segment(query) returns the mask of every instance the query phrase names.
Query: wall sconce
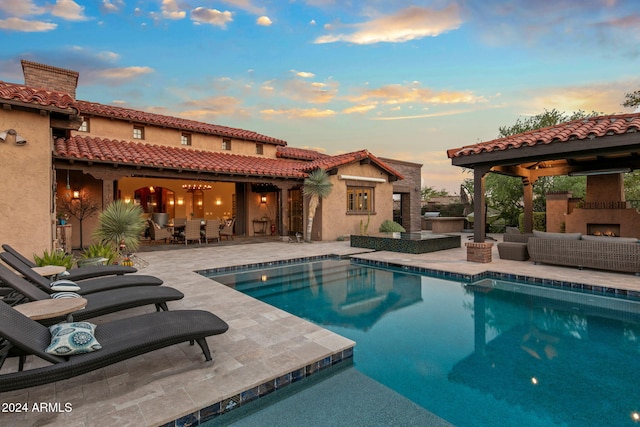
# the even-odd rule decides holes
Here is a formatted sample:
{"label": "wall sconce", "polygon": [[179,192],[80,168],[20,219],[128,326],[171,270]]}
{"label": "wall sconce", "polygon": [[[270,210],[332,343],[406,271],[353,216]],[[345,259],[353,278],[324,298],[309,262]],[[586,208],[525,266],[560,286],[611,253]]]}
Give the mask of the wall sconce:
{"label": "wall sconce", "polygon": [[223,203],[222,202],[220,198],[217,198],[215,202],[216,205],[219,206]]}
{"label": "wall sconce", "polygon": [[178,198],[177,204],[180,206],[181,206],[185,203],[184,202],[183,198]]}
{"label": "wall sconce", "polygon": [[125,197],[124,200],[125,203],[127,204],[131,203],[131,198],[129,197]]}
{"label": "wall sconce", "polygon": [[8,129],[0,133],[0,141],[5,142],[12,142],[16,144],[17,145],[22,146],[26,144],[27,143],[26,139],[19,135],[17,133],[14,129]]}
{"label": "wall sconce", "polygon": [[198,200],[197,203],[198,206],[202,206],[203,205],[203,201],[202,200]]}
{"label": "wall sconce", "polygon": [[150,193],[155,193],[155,188],[152,186],[150,186],[149,189]]}
{"label": "wall sconce", "polygon": [[170,206],[174,206],[174,202],[175,203],[173,199],[171,199],[170,201],[169,199],[169,204]]}
{"label": "wall sconce", "polygon": [[80,191],[78,190],[73,190],[72,197],[72,199],[76,200],[80,199]]}
{"label": "wall sconce", "polygon": [[267,202],[267,197],[266,195],[262,195],[260,199],[261,204],[266,204]]}

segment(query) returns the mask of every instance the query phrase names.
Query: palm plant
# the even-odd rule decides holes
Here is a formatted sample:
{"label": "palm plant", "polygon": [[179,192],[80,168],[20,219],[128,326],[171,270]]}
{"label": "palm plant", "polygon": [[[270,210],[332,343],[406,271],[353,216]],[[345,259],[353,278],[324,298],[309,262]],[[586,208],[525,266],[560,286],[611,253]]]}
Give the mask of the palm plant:
{"label": "palm plant", "polygon": [[138,247],[140,243],[140,236],[145,227],[142,208],[136,205],[127,203],[121,200],[116,200],[106,207],[106,208],[100,215],[98,228],[93,232],[93,237],[100,242],[112,244],[116,249],[123,241],[127,252],[134,252]]}
{"label": "palm plant", "polygon": [[313,222],[317,208],[321,199],[326,197],[331,193],[333,184],[330,181],[329,176],[325,170],[321,169],[316,169],[309,173],[307,178],[304,180],[303,195],[309,198],[308,220],[306,238],[307,243],[311,241],[311,237]]}

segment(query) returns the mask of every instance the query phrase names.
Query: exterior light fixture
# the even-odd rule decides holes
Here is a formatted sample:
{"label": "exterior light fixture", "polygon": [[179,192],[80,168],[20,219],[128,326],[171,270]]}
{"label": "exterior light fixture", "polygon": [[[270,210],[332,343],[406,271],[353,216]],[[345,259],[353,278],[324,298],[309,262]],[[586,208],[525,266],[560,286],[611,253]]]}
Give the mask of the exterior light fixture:
{"label": "exterior light fixture", "polygon": [[266,195],[262,195],[260,199],[260,201],[262,204],[266,204],[267,202],[267,197]]}
{"label": "exterior light fixture", "polygon": [[76,200],[80,199],[80,191],[78,190],[73,190],[72,197],[72,199]]}
{"label": "exterior light fixture", "polygon": [[17,132],[13,129],[8,129],[0,133],[0,141],[5,142],[12,142],[20,146],[25,145],[27,142],[25,138],[17,134]]}
{"label": "exterior light fixture", "polygon": [[217,198],[215,202],[216,205],[219,206],[223,203],[222,202],[220,198]]}

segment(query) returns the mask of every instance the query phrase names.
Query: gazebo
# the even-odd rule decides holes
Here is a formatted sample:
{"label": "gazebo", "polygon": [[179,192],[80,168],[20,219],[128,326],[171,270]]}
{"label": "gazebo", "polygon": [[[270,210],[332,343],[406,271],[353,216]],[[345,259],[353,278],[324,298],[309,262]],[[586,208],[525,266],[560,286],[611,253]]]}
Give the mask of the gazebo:
{"label": "gazebo", "polygon": [[[630,209],[624,199],[623,184],[623,174],[640,168],[640,113],[601,116],[577,120],[520,134],[448,150],[447,154],[453,165],[474,170],[474,210],[477,218],[484,218],[486,209],[484,178],[489,171],[521,178],[524,188],[524,232],[531,232],[533,227],[533,185],[539,177],[566,175],[587,175],[587,194],[584,207],[592,211],[579,221],[589,221],[591,216],[604,216],[625,221],[637,214],[636,209]],[[484,243],[486,231],[484,221],[476,221],[474,225],[474,243]],[[586,232],[586,224],[566,224],[579,231]],[[622,230],[629,229],[629,225],[620,225]],[[621,210],[630,210],[629,215],[625,215]]]}

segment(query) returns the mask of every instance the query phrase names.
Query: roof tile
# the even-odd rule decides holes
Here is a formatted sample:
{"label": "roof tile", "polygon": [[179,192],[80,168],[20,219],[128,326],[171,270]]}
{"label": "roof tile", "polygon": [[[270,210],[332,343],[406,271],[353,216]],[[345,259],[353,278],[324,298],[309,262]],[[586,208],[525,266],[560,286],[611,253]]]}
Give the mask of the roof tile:
{"label": "roof tile", "polygon": [[0,81],[0,100],[16,101],[28,104],[33,104],[37,106],[53,107],[58,108],[63,110],[72,109],[78,110],[74,100],[68,93],[37,88]]}
{"label": "roof tile", "polygon": [[601,116],[577,120],[519,134],[459,148],[447,150],[448,157],[452,158],[477,154],[488,152],[506,150],[510,148],[517,148],[539,144],[561,143],[576,140],[592,139],[617,134],[640,131],[640,113]]}

